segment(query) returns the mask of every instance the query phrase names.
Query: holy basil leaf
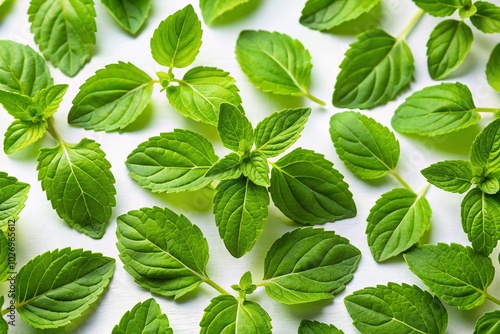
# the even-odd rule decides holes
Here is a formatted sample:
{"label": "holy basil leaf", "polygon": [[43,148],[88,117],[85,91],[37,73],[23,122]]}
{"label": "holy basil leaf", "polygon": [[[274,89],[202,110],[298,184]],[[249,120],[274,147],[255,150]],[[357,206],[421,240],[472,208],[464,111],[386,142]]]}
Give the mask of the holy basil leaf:
{"label": "holy basil leaf", "polygon": [[111,334],[127,334],[144,333],[167,334],[173,334],[173,331],[170,327],[168,319],[166,315],[162,314],[159,304],[152,298],[137,304],[131,310],[126,312],[121,319],[119,324],[114,327]]}
{"label": "holy basil leaf", "polygon": [[251,334],[272,334],[271,318],[263,308],[257,303],[245,300],[238,300],[232,296],[228,295],[221,295],[211,300],[210,305],[204,310],[204,314],[200,323],[200,334],[240,333]]}
{"label": "holy basil leaf", "polygon": [[474,5],[478,11],[470,18],[472,24],[481,31],[485,33],[500,33],[500,7],[488,2],[482,1],[475,1]]}
{"label": "holy basil leaf", "polygon": [[243,112],[233,105],[228,103],[223,103],[220,107],[220,115],[217,126],[218,131],[223,145],[227,148],[239,153],[246,153],[252,148],[254,141],[254,135],[252,126],[250,122]]}
{"label": "holy basil leaf", "polygon": [[[9,258],[9,241],[4,233],[0,229],[0,283],[7,281],[10,276],[15,271],[11,268],[11,264]],[[0,307],[2,307],[3,300],[0,300]],[[0,329],[0,333],[4,333],[1,331]]]}
{"label": "holy basil leaf", "polygon": [[199,51],[202,41],[202,33],[201,24],[191,4],[187,6],[171,15],[165,20],[163,20],[155,31],[151,40],[151,49],[153,57],[158,64],[172,68],[182,68],[191,64],[195,59]]}
{"label": "holy basil leaf", "polygon": [[357,248],[350,244],[348,240],[336,234],[332,231],[326,231],[322,229],[302,228],[285,234],[272,245],[265,258],[263,285],[264,285],[267,293],[270,297],[284,304],[295,304],[311,302],[326,299],[332,299],[334,295],[345,289],[345,285],[352,279],[361,257],[361,253]]}
{"label": "holy basil leaf", "polygon": [[133,122],[144,110],[149,103],[153,92],[154,82],[149,75],[130,63],[119,62],[115,64],[108,65],[104,68],[99,70],[82,85],[78,93],[73,100],[73,105],[68,115],[68,123],[88,129],[92,129],[96,131],[110,131],[121,130]]}
{"label": "holy basil leaf", "polygon": [[127,31],[132,34],[136,34],[144,24],[149,14],[151,7],[151,0],[142,0],[138,1],[134,0],[101,0],[102,3],[119,24]]}
{"label": "holy basil leaf", "polygon": [[355,19],[364,13],[368,12],[381,2],[378,0],[356,0],[352,1],[344,0],[308,0],[305,5],[302,11],[302,15],[300,19],[301,24],[315,30],[329,30],[344,23]]}
{"label": "holy basil leaf", "polygon": [[31,0],[28,12],[31,25],[31,30],[35,35],[35,40],[45,58],[51,61],[54,66],[59,68],[64,73],[70,76],[76,75],[93,54],[93,49],[96,41],[95,37],[96,29],[94,2],[93,0],[57,0],[53,1],[39,0]]}
{"label": "holy basil leaf", "polygon": [[437,25],[432,32],[429,40],[427,44],[428,67],[431,78],[435,80],[440,80],[446,77],[461,65],[468,53],[474,39],[472,31],[464,21],[450,20],[445,20]]}
{"label": "holy basil leaf", "polygon": [[466,247],[453,243],[450,245],[440,243],[436,245],[425,245],[414,248],[409,252],[404,255],[406,261],[409,266],[411,271],[416,275],[442,300],[452,306],[455,306],[462,310],[469,310],[482,304],[485,299],[486,288],[490,285],[493,279],[495,270],[490,258],[476,253],[470,247]]}
{"label": "holy basil leaf", "polygon": [[37,122],[37,123],[14,120],[12,124],[8,127],[5,134],[4,143],[4,152],[7,154],[11,154],[24,148],[34,143],[44,136],[48,125],[46,121]]}
{"label": "holy basil leaf", "polygon": [[326,324],[316,321],[302,320],[300,324],[300,326],[298,330],[298,334],[344,334],[344,332],[336,328],[335,326]]}
{"label": "holy basil leaf", "polygon": [[213,165],[205,174],[205,178],[209,178],[211,180],[215,179],[220,181],[239,178],[242,174],[240,156],[236,153],[232,152],[215,163]]}
{"label": "holy basil leaf", "polygon": [[259,186],[267,187],[270,185],[269,174],[269,164],[265,155],[258,151],[253,151],[245,158],[243,160],[241,164],[241,170],[244,176],[246,176],[250,181]]}
{"label": "holy basil leaf", "polygon": [[110,170],[111,164],[105,159],[105,154],[100,148],[98,143],[89,139],[83,139],[77,144],[71,144],[63,143],[51,148],[42,148],[38,157],[38,178],[42,183],[42,187],[56,212],[67,224],[78,231],[96,239],[101,239],[112,214],[112,209],[116,204],[115,198],[116,190],[114,186],[115,180]]}
{"label": "holy basil leaf", "polygon": [[471,186],[473,177],[471,165],[469,161],[457,160],[448,160],[446,161],[438,162],[422,170],[421,172],[428,182],[437,187],[449,192],[458,193],[465,193]]}
{"label": "holy basil leaf", "polygon": [[388,283],[387,286],[378,285],[374,288],[370,287],[356,291],[343,300],[355,326],[362,334],[409,333],[444,334],[447,326],[448,320],[447,312],[444,306],[438,298],[414,285],[412,286],[405,284]]}
{"label": "holy basil leaf", "polygon": [[472,144],[470,155],[471,163],[474,175],[483,178],[487,177],[494,172],[500,170],[500,119],[496,119],[486,126],[477,136]]}
{"label": "holy basil leaf", "polygon": [[212,180],[203,176],[218,159],[210,142],[202,136],[192,131],[176,129],[172,132],[161,134],[142,143],[128,156],[126,164],[130,172],[130,176],[143,187],[154,192],[175,192],[200,189],[210,184]]}
{"label": "holy basil leaf", "polygon": [[45,60],[29,46],[20,44],[12,41],[0,40],[0,90],[19,93],[28,96],[34,96],[40,89],[45,88],[53,84],[53,80]]}
{"label": "holy basil leaf", "polygon": [[356,216],[356,207],[347,184],[343,181],[343,177],[324,156],[309,150],[298,148],[285,156],[277,162],[272,164],[270,192],[274,203],[287,217],[301,224],[309,225],[320,224]]}
{"label": "holy basil leaf", "polygon": [[8,176],[8,174],[0,171],[0,230],[5,229],[10,219],[11,220],[16,220],[19,214],[25,206],[25,202],[27,199],[30,185],[19,181],[14,177]]}
{"label": "holy basil leaf", "polygon": [[493,50],[488,61],[486,69],[486,73],[488,82],[496,91],[500,92],[500,44],[497,45]]}
{"label": "holy basil leaf", "polygon": [[267,157],[273,157],[282,153],[297,141],[311,112],[311,108],[297,108],[295,109],[286,109],[273,113],[265,118],[257,125],[254,133],[256,149]]}
{"label": "holy basil leaf", "polygon": [[216,126],[218,121],[220,107],[221,103],[230,103],[241,109],[241,98],[238,93],[238,89],[235,84],[235,80],[226,72],[220,69],[212,67],[196,67],[189,70],[184,76],[182,80],[175,81],[179,84],[167,86],[167,97],[174,108],[183,115],[197,121]]}
{"label": "holy basil leaf", "polygon": [[117,245],[125,270],[133,277],[135,282],[144,288],[152,292],[163,296],[177,298],[199,286],[207,276],[206,267],[209,257],[208,244],[200,229],[189,221],[185,216],[176,214],[170,210],[154,207],[131,211],[117,218],[117,235],[118,241]]}
{"label": "holy basil leaf", "polygon": [[401,105],[397,109],[392,119],[392,125],[395,130],[401,133],[409,133],[418,134],[424,136],[434,136],[441,135],[457,131],[468,127],[476,123],[480,120],[480,116],[475,107],[471,92],[467,86],[457,82],[458,83],[443,83],[439,85],[431,86],[414,93]]}
{"label": "holy basil leaf", "polygon": [[489,312],[482,315],[476,322],[473,334],[494,334],[500,332],[500,311],[496,310],[496,311]]}
{"label": "holy basil leaf", "polygon": [[200,0],[200,6],[205,23],[209,24],[212,23],[220,18],[225,14],[235,8],[250,1],[251,0],[234,0],[230,1],[220,0]]}
{"label": "holy basil leaf", "polygon": [[113,275],[115,264],[115,260],[98,253],[93,253],[79,249],[73,250],[67,248],[45,253],[34,258],[21,268],[16,278],[16,291],[15,298],[17,306],[17,311],[22,318],[33,327],[44,329],[62,327],[77,318],[97,300],[109,283]]}
{"label": "holy basil leaf", "polygon": [[396,168],[400,154],[400,148],[399,143],[392,132],[387,128],[373,119],[356,112],[344,112],[333,115],[330,121],[330,134],[338,155],[349,169],[357,176],[363,179],[373,179],[381,177],[385,175]]}
{"label": "holy basil leaf", "polygon": [[371,210],[367,219],[368,225],[366,231],[371,252],[377,262],[381,262],[400,254],[407,250],[417,243],[423,235],[430,227],[430,220],[432,213],[431,207],[425,197],[414,194],[412,191],[401,188],[396,188],[382,195]]}
{"label": "holy basil leaf", "polygon": [[222,238],[226,247],[230,254],[237,258],[242,256],[252,249],[262,232],[268,213],[269,199],[269,195],[265,187],[256,185],[244,176],[237,179],[221,181],[217,186],[215,195],[213,200],[214,204],[213,210],[220,237]]}
{"label": "holy basil leaf", "polygon": [[[463,7],[460,2],[462,0],[412,0],[415,4],[426,12],[434,16],[442,17],[446,16],[450,16],[459,8]],[[468,0],[464,0],[466,1],[471,2]]]}
{"label": "holy basil leaf", "polygon": [[332,100],[333,105],[338,107],[368,109],[384,104],[392,100],[404,89],[408,87],[413,78],[414,68],[414,61],[411,51],[404,40],[398,40],[391,36],[381,29],[374,29],[358,35],[356,41],[352,44],[340,66],[341,70],[337,78]]}

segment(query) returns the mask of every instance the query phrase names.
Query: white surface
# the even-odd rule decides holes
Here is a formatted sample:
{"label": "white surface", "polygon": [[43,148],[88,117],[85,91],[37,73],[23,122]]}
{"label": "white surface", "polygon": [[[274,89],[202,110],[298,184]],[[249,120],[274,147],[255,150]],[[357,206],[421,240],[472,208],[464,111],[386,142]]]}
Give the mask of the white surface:
{"label": "white surface", "polygon": [[[185,195],[185,202],[207,210],[199,212],[173,205],[170,196],[155,195],[143,189],[128,176],[124,162],[128,154],[141,142],[152,136],[178,128],[190,128],[214,139],[214,130],[186,119],[175,112],[157,86],[154,100],[137,125],[122,134],[87,131],[67,125],[66,118],[73,98],[84,81],[105,65],[119,61],[130,61],[154,77],[156,71],[165,70],[153,61],[149,49],[149,40],[158,23],[190,2],[201,17],[197,1],[168,1],[154,0],[150,18],[138,37],[131,37],[116,24],[100,3],[96,1],[98,34],[94,57],[75,78],[70,79],[51,66],[51,70],[56,83],[68,83],[70,87],[61,107],[55,115],[55,125],[65,141],[77,143],[83,136],[95,139],[106,153],[117,181],[117,204],[105,236],[100,240],[94,240],[69,228],[56,214],[37,180],[36,157],[40,147],[55,144],[49,136],[27,150],[8,156],[0,152],[0,170],[32,185],[27,202],[17,226],[17,241],[18,269],[33,257],[46,251],[65,247],[82,248],[117,258],[117,264],[114,279],[93,312],[81,321],[55,332],[80,333],[109,333],[124,313],[137,303],[151,297],[149,292],[140,288],[123,269],[115,244],[116,217],[131,210],[155,205],[183,213],[202,230],[210,245],[209,276],[229,291],[244,272],[251,270],[257,282],[262,276],[264,255],[275,239],[295,227],[273,205],[262,237],[251,252],[240,259],[234,259],[226,251],[215,227],[209,197]],[[389,177],[377,182],[363,182],[350,173],[336,155],[328,131],[329,117],[340,110],[331,106],[331,97],[339,65],[348,46],[356,38],[352,35],[335,35],[311,30],[299,24],[298,19],[305,0],[262,0],[254,11],[241,19],[219,26],[207,26],[203,23],[203,46],[193,66],[202,65],[220,67],[236,78],[247,114],[254,125],[271,112],[287,107],[310,106],[313,112],[297,145],[322,153],[335,164],[350,185],[358,210],[357,217],[328,224],[323,227],[346,237],[363,252],[363,257],[352,281],[333,301],[287,307],[269,299],[261,288],[250,299],[259,302],[272,318],[273,332],[280,334],[295,333],[302,318],[334,324],[348,334],[357,333],[343,304],[343,297],[361,288],[392,282],[415,284],[425,288],[418,278],[412,275],[401,257],[376,265],[368,248],[364,231],[369,210],[381,194],[399,185]],[[261,29],[286,33],[302,42],[312,55],[311,93],[328,102],[324,109],[305,99],[274,96],[263,93],[250,84],[235,60],[234,48],[238,33],[244,29]],[[402,153],[398,170],[414,189],[420,189],[426,182],[418,171],[434,162],[446,159],[467,159],[470,144],[479,129],[492,120],[492,115],[484,115],[480,125],[453,135],[430,139],[395,134],[400,141]],[[498,36],[484,35],[473,28],[475,39],[471,53],[450,81],[460,81],[470,87],[478,107],[500,107],[500,95],[488,86],[484,72],[489,53],[500,40]],[[468,244],[460,223],[460,205],[463,195],[450,194],[431,186],[427,197],[434,211],[431,231],[425,236],[429,243],[456,242]],[[415,58],[416,72],[411,88],[399,96],[398,100],[364,113],[387,125],[396,107],[412,92],[434,83],[427,73],[425,44],[433,27],[441,20],[425,15],[407,40]],[[197,333],[204,309],[217,294],[212,288],[204,285],[195,292],[177,301],[155,296],[175,333]],[[37,49],[29,29],[26,0],[18,0],[0,24],[0,38],[28,44]],[[383,0],[381,27],[396,37],[418,9],[411,0]],[[449,325],[446,333],[472,333],[475,321],[484,311],[495,309],[495,305],[487,301],[482,307],[466,313],[449,307]],[[23,322],[18,315],[13,333],[40,333]],[[4,134],[12,119],[6,112],[0,112],[0,134]],[[500,296],[500,278],[496,278],[490,289],[492,294]],[[7,286],[0,286],[0,293],[6,297]],[[227,152],[216,145],[217,153],[222,156]],[[180,77],[187,70],[175,70],[175,74]],[[491,257],[497,264],[498,250]]]}

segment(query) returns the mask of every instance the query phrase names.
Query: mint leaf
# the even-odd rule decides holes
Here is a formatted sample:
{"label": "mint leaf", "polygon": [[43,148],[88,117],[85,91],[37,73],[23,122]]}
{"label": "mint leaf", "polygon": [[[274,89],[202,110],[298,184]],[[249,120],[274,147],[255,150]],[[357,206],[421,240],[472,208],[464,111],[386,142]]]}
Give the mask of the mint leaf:
{"label": "mint leaf", "polygon": [[427,44],[428,67],[431,78],[435,80],[440,80],[446,77],[461,65],[469,51],[474,38],[471,30],[465,22],[454,20],[445,20],[437,25],[432,32],[429,40]]}
{"label": "mint leaf", "polygon": [[256,127],[254,132],[256,149],[267,157],[274,157],[284,152],[298,140],[311,112],[311,108],[297,108],[295,109],[284,109],[273,113],[262,120]]}
{"label": "mint leaf", "polygon": [[226,180],[239,178],[242,174],[240,166],[240,156],[236,153],[229,153],[229,154],[213,164],[213,166],[206,172],[205,177],[211,180],[217,180],[221,181]]}
{"label": "mint leaf", "polygon": [[244,176],[237,179],[221,181],[217,186],[215,195],[213,200],[214,206],[215,221],[219,230],[219,235],[223,240],[226,247],[232,256],[239,258],[252,249],[255,243],[261,234],[268,214],[269,196],[266,188],[256,185]]}
{"label": "mint leaf", "polygon": [[137,119],[150,102],[153,91],[154,82],[149,75],[130,63],[119,62],[116,64],[111,64],[99,70],[82,85],[78,93],[73,100],[73,105],[68,115],[68,123],[87,129],[92,129],[96,131],[114,131],[123,129]]}
{"label": "mint leaf", "polygon": [[0,230],[6,229],[9,220],[14,220],[18,218],[18,214],[21,212],[25,205],[30,187],[30,185],[19,181],[17,178],[10,176],[6,173],[0,171]]}
{"label": "mint leaf", "polygon": [[396,188],[380,196],[371,211],[367,219],[368,225],[366,231],[371,252],[377,262],[381,262],[398,255],[415,245],[430,227],[430,220],[432,213],[431,207],[425,197],[415,194],[409,190],[401,188]]}
{"label": "mint leaf", "polygon": [[155,31],[151,40],[151,49],[154,60],[159,64],[171,68],[182,68],[191,64],[195,59],[199,51],[202,41],[202,33],[201,24],[191,4],[187,6],[171,15],[165,20],[163,20]]}
{"label": "mint leaf", "polygon": [[373,119],[356,112],[343,112],[333,115],[330,121],[330,134],[338,155],[349,169],[357,176],[363,179],[375,179],[383,176],[395,169],[399,160],[400,150],[399,143],[392,132],[387,128]]}
{"label": "mint leaf", "polygon": [[44,120],[52,116],[58,109],[69,86],[65,84],[61,84],[57,85],[52,85],[48,87],[42,89],[37,92],[33,99],[33,101],[40,111],[40,115],[36,115],[42,117]]}
{"label": "mint leaf", "polygon": [[422,175],[426,178],[428,182],[437,187],[449,192],[458,193],[464,193],[471,187],[473,176],[470,162],[461,160],[448,160],[446,161],[438,162],[426,168],[421,171]]}
{"label": "mint leaf", "polygon": [[[2,317],[0,317],[0,333],[8,333],[8,330],[9,326],[5,319]],[[4,300],[4,296],[0,296],[0,308],[4,309],[3,308]],[[0,0],[0,7],[2,3]]]}
{"label": "mint leaf", "polygon": [[200,6],[202,13],[203,18],[206,24],[210,24],[216,21],[235,8],[241,5],[249,2],[251,0],[234,0],[230,1],[220,0],[200,0]]}
{"label": "mint leaf", "polygon": [[496,119],[486,126],[477,136],[472,144],[470,156],[473,172],[475,176],[479,176],[483,178],[487,177],[492,173],[500,169],[500,119]]}
{"label": "mint leaf", "polygon": [[411,133],[426,136],[432,136],[441,135],[457,131],[468,127],[478,122],[480,118],[473,101],[472,95],[468,87],[460,83],[443,83],[439,85],[431,86],[425,88],[412,94],[404,103],[397,108],[392,119],[392,125],[395,130],[401,133]]}
{"label": "mint leaf", "polygon": [[303,25],[316,30],[329,30],[344,23],[355,19],[364,13],[368,12],[381,2],[378,0],[357,0],[353,1],[343,0],[308,0],[306,3],[299,21]]}
{"label": "mint leaf", "polygon": [[478,11],[470,18],[472,24],[481,31],[485,33],[500,33],[500,7],[488,2],[482,1],[475,1],[474,5]]}
{"label": "mint leaf", "polygon": [[101,0],[102,3],[119,24],[127,31],[132,34],[136,34],[144,24],[149,14],[151,7],[151,0],[143,0],[139,1],[129,0]]}
{"label": "mint leaf", "polygon": [[42,121],[37,123],[14,120],[12,124],[8,127],[5,134],[4,143],[4,152],[7,154],[11,154],[24,148],[34,143],[44,136],[48,126],[46,121]]}
{"label": "mint leaf", "polygon": [[488,61],[486,69],[486,73],[488,82],[496,91],[500,92],[500,44],[497,45],[493,50]]}
{"label": "mint leaf", "polygon": [[123,334],[146,333],[169,334],[173,334],[173,331],[170,327],[168,319],[166,315],[162,313],[160,307],[154,299],[152,298],[137,304],[131,310],[126,312],[121,319],[119,324],[114,327],[111,334]]}
{"label": "mint leaf", "polygon": [[494,334],[500,331],[500,311],[497,310],[483,314],[476,322],[473,334]]}
{"label": "mint leaf", "polygon": [[450,16],[459,8],[464,7],[460,3],[461,0],[412,0],[415,4],[426,12],[434,16],[442,17],[446,16]]}
{"label": "mint leaf", "polygon": [[176,214],[170,210],[154,207],[131,211],[117,218],[117,236],[118,240],[117,247],[125,269],[134,279],[137,284],[153,293],[168,297],[178,298],[200,285],[206,277],[206,267],[209,256],[207,242],[199,228],[191,223],[185,216]]}
{"label": "mint leaf", "polygon": [[298,334],[344,334],[344,332],[338,329],[334,326],[333,325],[329,325],[315,321],[306,320],[302,320],[300,324],[300,326],[298,330]]}
{"label": "mint leaf", "polygon": [[0,90],[19,93],[28,96],[34,96],[40,89],[45,88],[53,84],[53,80],[45,60],[35,51],[31,47],[11,41],[4,40],[0,40]]}
{"label": "mint leaf", "polygon": [[325,223],[356,216],[356,208],[347,184],[343,181],[343,177],[324,156],[309,150],[298,148],[272,164],[270,193],[274,203],[287,217],[301,224],[311,225]]}
{"label": "mint leaf", "polygon": [[54,66],[59,68],[64,73],[70,76],[75,76],[85,64],[92,56],[94,46],[96,42],[95,37],[96,29],[94,2],[93,0],[57,0],[53,1],[39,0],[31,0],[28,13],[31,24],[31,30],[34,35],[35,40],[45,58],[51,61]]}
{"label": "mint leaf", "polygon": [[272,334],[271,318],[263,308],[257,303],[245,300],[238,300],[229,295],[221,295],[211,300],[210,305],[204,310],[204,314],[200,324],[201,329],[200,334],[240,333],[251,334]]}
{"label": "mint leaf", "polygon": [[247,177],[251,181],[255,184],[261,186],[266,187],[270,186],[269,171],[270,173],[269,166],[267,159],[265,155],[258,151],[253,151],[243,160],[241,164],[241,168],[243,175]]}
{"label": "mint leaf", "polygon": [[224,102],[220,107],[220,115],[217,126],[222,143],[225,147],[239,153],[246,153],[252,148],[254,141],[254,135],[252,125],[243,112],[233,105]]}
{"label": "mint leaf", "polygon": [[303,228],[287,233],[273,243],[265,258],[263,285],[264,285],[268,296],[284,304],[295,304],[311,302],[326,299],[332,299],[334,295],[345,289],[346,284],[352,279],[361,257],[361,253],[357,248],[350,244],[348,240],[336,234],[332,231],[324,231],[323,229]]}
{"label": "mint leaf", "polygon": [[466,247],[453,243],[449,245],[440,243],[436,245],[429,245],[419,246],[404,255],[406,261],[409,266],[411,271],[416,275],[442,300],[452,306],[455,306],[462,310],[469,310],[482,304],[485,299],[486,288],[491,284],[494,276],[494,268],[491,259],[485,256],[475,253],[470,247]]}
{"label": "mint leaf", "polygon": [[211,179],[203,177],[218,159],[210,142],[202,136],[192,131],[176,129],[172,132],[163,133],[140,144],[127,158],[126,164],[130,172],[130,176],[143,187],[154,192],[175,192],[200,189],[211,183]]}
{"label": "mint leaf", "polygon": [[22,318],[33,327],[42,329],[62,327],[77,318],[97,300],[109,283],[113,275],[115,264],[115,260],[98,253],[93,253],[79,249],[73,250],[66,248],[42,254],[34,258],[21,268],[16,278],[16,290],[15,299],[17,306],[17,311]]}
{"label": "mint leaf", "polygon": [[230,76],[229,73],[214,67],[196,67],[187,71],[182,80],[176,80],[177,85],[169,85],[167,88],[167,97],[174,108],[183,115],[197,121],[216,126],[218,121],[220,107],[221,103],[230,103],[241,109],[241,98],[238,93],[238,89],[235,84],[235,79]]}
{"label": "mint leaf", "polygon": [[368,109],[384,104],[392,100],[404,89],[408,87],[413,78],[414,68],[414,61],[411,51],[404,40],[398,40],[391,36],[381,29],[375,29],[363,33],[357,36],[357,40],[352,44],[340,66],[341,70],[337,78],[332,100],[333,105],[338,107]]}
{"label": "mint leaf", "polygon": [[114,186],[115,180],[110,170],[111,164],[105,159],[105,154],[100,148],[98,143],[89,139],[83,139],[77,144],[62,143],[55,147],[49,148],[42,148],[38,157],[38,179],[42,182],[42,187],[56,212],[67,224],[78,231],[98,240],[104,235],[105,229],[112,215],[112,207],[116,205],[115,197],[116,191]]}
{"label": "mint leaf", "polygon": [[[15,269],[10,266],[14,266],[9,262],[9,241],[3,231],[0,231],[0,283],[6,282],[14,270]],[[0,306],[1,308],[4,300],[0,300]],[[0,329],[0,333],[4,333],[1,331]],[[8,233],[7,231],[7,235],[9,235]],[[12,238],[15,239],[15,237]]]}
{"label": "mint leaf", "polygon": [[361,333],[372,334],[397,333],[415,333],[444,334],[447,326],[448,320],[447,311],[439,299],[415,285],[388,283],[387,286],[379,285],[374,288],[370,287],[356,291],[343,300],[355,326]]}

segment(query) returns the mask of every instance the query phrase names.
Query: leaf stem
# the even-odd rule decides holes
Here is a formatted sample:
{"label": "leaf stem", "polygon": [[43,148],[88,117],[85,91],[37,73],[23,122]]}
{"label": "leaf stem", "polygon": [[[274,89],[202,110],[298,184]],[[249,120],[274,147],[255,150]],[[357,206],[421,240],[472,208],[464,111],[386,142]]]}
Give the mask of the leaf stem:
{"label": "leaf stem", "polygon": [[306,98],[308,98],[314,102],[322,106],[326,106],[326,103],[322,100],[312,95],[308,92],[307,91],[303,93]]}
{"label": "leaf stem", "polygon": [[53,117],[51,117],[47,119],[48,126],[47,130],[49,133],[59,144],[64,145],[64,139],[63,141],[60,135],[59,135],[54,126],[53,119]]}
{"label": "leaf stem", "polygon": [[2,309],[1,315],[2,317],[7,314],[10,310],[7,308],[3,310]]}
{"label": "leaf stem", "polygon": [[398,36],[397,39],[399,41],[405,40],[406,38],[419,21],[422,17],[424,13],[425,12],[421,9],[419,9],[419,10],[414,16],[409,23]]}
{"label": "leaf stem", "polygon": [[407,189],[413,192],[413,190],[408,184],[401,176],[396,170],[392,169],[390,171],[393,176]]}
{"label": "leaf stem", "polygon": [[428,183],[425,184],[423,188],[419,191],[418,196],[419,197],[424,197],[428,190],[430,186],[430,184]]}
{"label": "leaf stem", "polygon": [[207,283],[210,286],[216,290],[220,293],[224,295],[231,295],[230,293],[220,286],[215,282],[208,277],[204,276],[206,277],[203,277],[203,282]]}
{"label": "leaf stem", "polygon": [[485,297],[491,301],[497,304],[498,305],[500,305],[500,299],[497,298],[491,295],[487,292],[485,292]]}
{"label": "leaf stem", "polygon": [[492,113],[499,112],[500,110],[499,108],[476,108],[471,111],[480,112],[488,112]]}

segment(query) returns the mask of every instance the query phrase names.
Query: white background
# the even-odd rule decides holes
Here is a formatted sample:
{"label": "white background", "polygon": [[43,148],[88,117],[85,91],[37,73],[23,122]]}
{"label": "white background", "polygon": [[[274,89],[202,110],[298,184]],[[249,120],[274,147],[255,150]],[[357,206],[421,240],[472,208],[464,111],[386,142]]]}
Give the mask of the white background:
{"label": "white background", "polygon": [[[275,239],[297,227],[272,206],[262,237],[251,252],[240,259],[234,259],[226,251],[215,227],[210,198],[202,194],[156,195],[144,190],[129,177],[124,162],[131,151],[149,137],[178,128],[188,128],[199,132],[217,143],[217,134],[213,128],[193,122],[177,114],[169,104],[164,93],[156,87],[151,105],[136,123],[121,133],[92,132],[67,125],[67,114],[80,85],[98,69],[119,61],[130,61],[153,77],[157,71],[164,70],[153,61],[149,49],[149,41],[157,25],[169,15],[191,3],[201,18],[198,2],[181,0],[173,1],[153,0],[153,7],[146,25],[137,37],[129,36],[116,23],[97,0],[97,42],[93,58],[75,78],[69,78],[51,66],[51,71],[56,83],[66,83],[70,85],[62,106],[55,115],[55,126],[65,141],[76,144],[85,136],[101,143],[116,177],[117,203],[105,235],[101,240],[94,240],[69,228],[56,214],[37,180],[36,159],[39,148],[56,144],[48,135],[40,142],[23,151],[7,156],[0,152],[0,170],[31,185],[30,195],[17,226],[17,241],[18,269],[36,255],[58,248],[71,247],[99,252],[118,260],[114,278],[102,298],[84,318],[55,333],[109,333],[124,313],[137,303],[151,297],[149,292],[140,288],[123,269],[115,244],[116,217],[131,210],[157,205],[182,213],[201,228],[210,245],[209,276],[228,291],[244,272],[251,270],[256,282],[262,277],[264,256]],[[425,288],[421,281],[410,273],[401,256],[380,265],[375,263],[368,248],[365,235],[366,219],[370,209],[381,194],[399,185],[389,177],[373,182],[363,182],[350,173],[336,155],[328,131],[330,116],[340,111],[330,103],[335,81],[343,55],[355,38],[353,34],[320,33],[300,25],[298,20],[306,0],[258,0],[254,10],[244,17],[214,26],[203,25],[203,45],[194,65],[215,66],[230,72],[237,81],[247,115],[254,125],[271,112],[288,107],[310,106],[312,113],[301,138],[295,146],[312,149],[325,155],[345,177],[353,194],[358,210],[357,217],[328,224],[323,227],[347,238],[364,253],[358,269],[346,289],[331,301],[295,306],[282,305],[268,298],[261,288],[250,299],[260,303],[271,316],[274,334],[296,333],[301,319],[311,319],[333,324],[346,333],[357,333],[343,304],[344,297],[361,288],[391,282],[415,284]],[[285,33],[301,41],[312,55],[311,93],[327,102],[327,107],[320,107],[306,99],[274,96],[260,91],[250,84],[235,60],[234,49],[239,32],[245,29],[260,29]],[[492,115],[484,115],[479,125],[455,134],[430,139],[396,134],[401,144],[400,173],[417,192],[426,183],[419,171],[432,163],[447,159],[467,159],[471,142],[480,129],[492,120]],[[471,52],[462,66],[448,81],[461,81],[470,87],[478,107],[500,107],[500,95],[487,85],[485,67],[491,51],[500,40],[499,36],[485,35],[473,28],[475,39]],[[432,186],[427,196],[433,210],[431,231],[424,236],[424,242],[435,243],[439,242],[469,244],[461,226],[460,205],[463,195],[446,193]],[[410,93],[434,84],[427,72],[425,45],[431,30],[441,19],[425,15],[407,39],[415,59],[415,82],[395,101],[365,113],[388,126],[395,109]],[[196,333],[204,309],[218,293],[208,286],[201,286],[197,291],[176,301],[155,296],[175,333]],[[0,22],[0,39],[10,39],[37,48],[30,33],[27,12],[28,0],[18,0]],[[380,26],[394,36],[398,35],[418,10],[411,0],[382,0]],[[446,333],[472,333],[475,321],[485,311],[498,307],[487,300],[483,306],[468,312],[448,307],[449,325]],[[12,333],[42,333],[27,325],[18,317]],[[3,109],[0,115],[0,133],[4,134],[12,119]],[[356,29],[376,26],[376,20],[369,15]],[[496,278],[489,291],[500,297],[500,278]],[[7,296],[7,286],[5,282],[0,288],[0,294]],[[217,152],[221,157],[227,152],[216,143]],[[493,263],[498,263],[498,250],[492,254]],[[187,69],[173,72],[180,78]]]}

